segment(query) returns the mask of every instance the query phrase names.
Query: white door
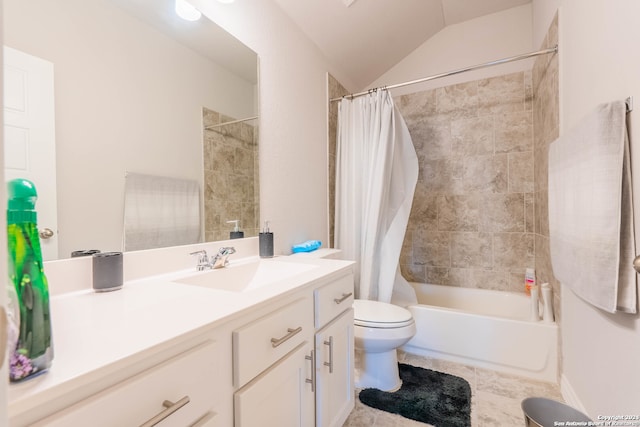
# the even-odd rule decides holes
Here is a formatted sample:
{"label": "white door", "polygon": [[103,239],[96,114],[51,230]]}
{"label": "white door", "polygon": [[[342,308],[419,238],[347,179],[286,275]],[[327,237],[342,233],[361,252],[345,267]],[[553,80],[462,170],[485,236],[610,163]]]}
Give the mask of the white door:
{"label": "white door", "polygon": [[5,175],[6,181],[16,178],[27,178],[35,184],[38,194],[37,209],[42,251],[44,260],[57,259],[58,253],[55,134],[53,67],[52,63],[5,46],[4,51],[4,127]]}

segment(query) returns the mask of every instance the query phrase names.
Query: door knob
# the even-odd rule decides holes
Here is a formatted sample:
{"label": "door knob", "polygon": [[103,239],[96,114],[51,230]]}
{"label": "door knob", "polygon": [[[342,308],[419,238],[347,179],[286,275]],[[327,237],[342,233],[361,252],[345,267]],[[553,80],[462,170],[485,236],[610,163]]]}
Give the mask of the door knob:
{"label": "door knob", "polygon": [[39,234],[40,238],[44,239],[48,239],[54,236],[54,232],[51,229],[47,228],[43,228],[45,229],[40,230]]}

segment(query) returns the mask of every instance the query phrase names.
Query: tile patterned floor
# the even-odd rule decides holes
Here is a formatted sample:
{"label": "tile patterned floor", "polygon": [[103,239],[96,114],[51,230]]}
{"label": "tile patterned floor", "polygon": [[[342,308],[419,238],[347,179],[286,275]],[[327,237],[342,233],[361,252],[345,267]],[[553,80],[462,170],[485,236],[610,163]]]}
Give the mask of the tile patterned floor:
{"label": "tile patterned floor", "polygon": [[[398,355],[400,362],[451,374],[464,378],[469,382],[472,392],[471,427],[491,427],[524,426],[524,419],[521,407],[521,402],[525,397],[540,396],[563,401],[558,385],[497,372],[485,369],[402,353]],[[343,427],[424,427],[428,425],[363,405],[356,397],[356,405]],[[358,361],[356,357],[356,368]]]}

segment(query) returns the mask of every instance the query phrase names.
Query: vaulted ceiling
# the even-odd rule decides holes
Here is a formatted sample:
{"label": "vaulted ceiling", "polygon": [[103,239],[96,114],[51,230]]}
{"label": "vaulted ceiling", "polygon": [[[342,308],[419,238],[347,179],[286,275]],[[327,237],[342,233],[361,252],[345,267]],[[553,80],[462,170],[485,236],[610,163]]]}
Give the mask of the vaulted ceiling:
{"label": "vaulted ceiling", "polygon": [[439,31],[447,26],[528,3],[532,0],[274,0],[283,10],[316,45],[333,64],[338,64],[359,90],[364,88]]}

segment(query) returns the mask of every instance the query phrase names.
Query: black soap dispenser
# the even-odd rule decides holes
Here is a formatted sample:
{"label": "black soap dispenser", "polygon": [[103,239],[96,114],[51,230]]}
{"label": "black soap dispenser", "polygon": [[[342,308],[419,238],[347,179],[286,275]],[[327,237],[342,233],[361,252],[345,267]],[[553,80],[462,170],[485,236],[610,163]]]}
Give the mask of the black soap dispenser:
{"label": "black soap dispenser", "polygon": [[230,232],[230,239],[235,239],[244,238],[244,232],[239,230],[239,220],[229,220],[231,221],[227,221],[227,223],[234,223],[234,230]]}
{"label": "black soap dispenser", "polygon": [[269,229],[269,221],[265,221],[265,225],[263,231],[259,233],[259,254],[261,258],[269,258],[274,257],[273,234]]}

